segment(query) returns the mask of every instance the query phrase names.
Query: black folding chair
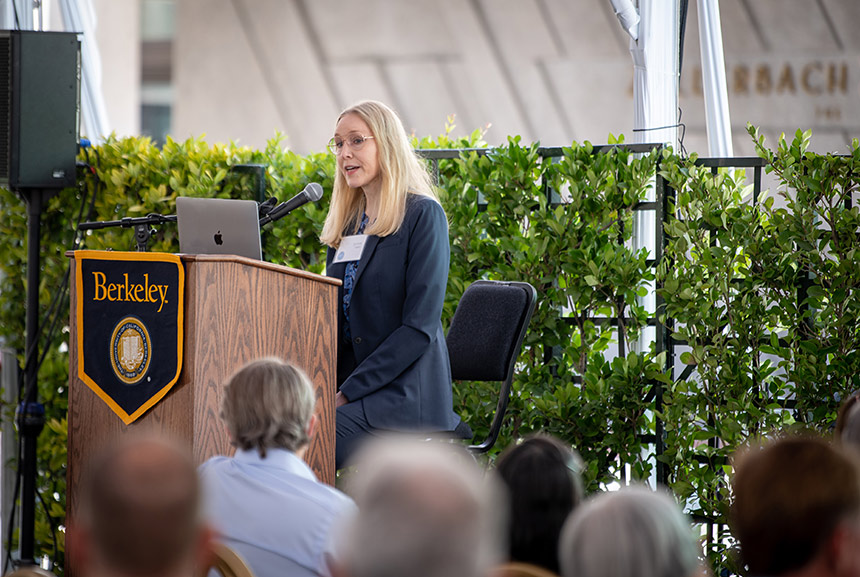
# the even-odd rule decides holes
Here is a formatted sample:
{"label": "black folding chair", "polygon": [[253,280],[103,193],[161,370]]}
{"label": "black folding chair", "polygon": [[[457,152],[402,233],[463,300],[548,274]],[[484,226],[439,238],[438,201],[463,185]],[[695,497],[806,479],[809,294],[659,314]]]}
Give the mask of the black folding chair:
{"label": "black folding chair", "polygon": [[493,446],[498,438],[509,400],[515,366],[528,325],[535,309],[537,293],[533,286],[524,282],[508,282],[479,280],[470,285],[461,297],[454,315],[446,338],[453,379],[469,381],[501,381],[497,406],[488,437],[479,444],[467,447],[474,453],[485,453]]}

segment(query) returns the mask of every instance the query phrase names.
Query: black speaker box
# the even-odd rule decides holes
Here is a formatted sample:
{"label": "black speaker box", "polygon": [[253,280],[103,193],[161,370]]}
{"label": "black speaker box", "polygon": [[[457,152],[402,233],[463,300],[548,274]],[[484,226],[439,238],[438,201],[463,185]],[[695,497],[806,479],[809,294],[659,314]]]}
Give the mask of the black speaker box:
{"label": "black speaker box", "polygon": [[0,30],[0,184],[13,190],[30,188],[57,189],[75,185],[75,161],[79,136],[80,86],[80,44],[77,33],[20,31]]}

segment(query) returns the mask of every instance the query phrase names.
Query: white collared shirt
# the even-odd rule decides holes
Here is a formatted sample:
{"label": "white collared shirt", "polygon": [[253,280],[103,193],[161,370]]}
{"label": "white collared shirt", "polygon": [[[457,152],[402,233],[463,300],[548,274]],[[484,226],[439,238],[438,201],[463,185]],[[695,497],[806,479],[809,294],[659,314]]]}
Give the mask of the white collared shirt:
{"label": "white collared shirt", "polygon": [[257,451],[238,450],[233,458],[221,456],[210,458],[198,468],[203,490],[203,511],[223,541],[245,559],[256,577],[280,577],[285,575],[309,577],[330,575],[325,559],[326,555],[333,555],[332,528],[346,515],[352,514],[356,509],[352,500],[338,490],[319,482],[309,467],[292,452],[281,449],[267,449],[266,459],[261,459]]}

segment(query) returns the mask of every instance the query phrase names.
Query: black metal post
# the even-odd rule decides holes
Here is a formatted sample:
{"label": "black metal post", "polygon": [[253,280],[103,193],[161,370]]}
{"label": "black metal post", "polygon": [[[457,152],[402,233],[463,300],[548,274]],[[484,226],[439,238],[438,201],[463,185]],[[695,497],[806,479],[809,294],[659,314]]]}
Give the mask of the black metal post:
{"label": "black metal post", "polygon": [[37,464],[37,439],[44,425],[44,406],[38,403],[37,377],[39,352],[38,347],[40,261],[40,221],[45,190],[34,190],[22,195],[28,204],[28,252],[27,275],[26,316],[26,358],[24,387],[25,393],[16,413],[16,422],[22,445],[22,461],[19,465],[22,477],[21,508],[19,543],[19,564],[24,565],[35,565],[35,511]]}
{"label": "black metal post", "polygon": [[[666,240],[664,232],[664,226],[668,217],[669,206],[668,197],[670,190],[660,173],[659,159],[656,167],[655,190],[656,205],[655,220],[655,272],[665,256]],[[655,428],[656,482],[667,487],[669,480],[669,466],[661,460],[665,448],[665,433],[664,424],[660,415],[663,410],[663,387],[661,381],[655,381],[654,386]],[[665,368],[668,370],[670,377],[674,378],[674,348],[671,341],[671,332],[668,325],[672,322],[665,310],[665,302],[658,292],[656,299],[656,353],[666,353]],[[655,290],[662,288],[662,283],[655,279]],[[664,314],[664,320],[660,319]]]}

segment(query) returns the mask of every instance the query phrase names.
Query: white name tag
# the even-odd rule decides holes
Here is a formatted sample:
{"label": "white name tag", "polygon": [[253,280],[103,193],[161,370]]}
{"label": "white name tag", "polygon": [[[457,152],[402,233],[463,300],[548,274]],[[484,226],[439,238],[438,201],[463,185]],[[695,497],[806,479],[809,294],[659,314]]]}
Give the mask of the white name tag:
{"label": "white name tag", "polygon": [[342,238],[341,242],[334,259],[333,264],[344,262],[356,261],[360,259],[367,240],[367,235],[350,235]]}

